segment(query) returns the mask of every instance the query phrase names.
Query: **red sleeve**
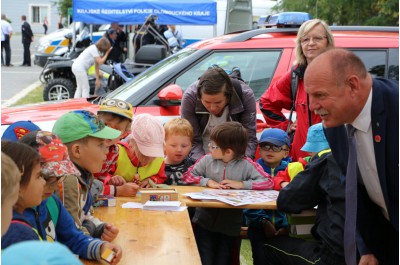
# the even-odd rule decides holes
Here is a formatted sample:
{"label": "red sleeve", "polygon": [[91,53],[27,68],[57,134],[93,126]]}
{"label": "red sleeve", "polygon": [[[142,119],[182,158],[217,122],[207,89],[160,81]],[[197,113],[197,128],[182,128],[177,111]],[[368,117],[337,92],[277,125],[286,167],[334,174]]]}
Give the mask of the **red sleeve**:
{"label": "red sleeve", "polygon": [[150,177],[153,182],[157,184],[163,184],[165,181],[167,177],[166,178],[165,169],[165,163],[163,162],[158,173],[157,174]]}
{"label": "red sleeve", "polygon": [[274,190],[280,191],[282,188],[280,184],[283,182],[290,182],[290,177],[288,171],[288,167],[283,171],[279,171],[277,175],[273,178],[274,184]]}
{"label": "red sleeve", "polygon": [[267,124],[271,127],[275,128],[279,128],[286,131],[288,123],[288,121],[282,111],[283,109],[290,110],[292,106],[291,89],[290,90],[291,82],[291,70],[285,74],[276,82],[269,87],[260,98],[260,108],[263,114]]}

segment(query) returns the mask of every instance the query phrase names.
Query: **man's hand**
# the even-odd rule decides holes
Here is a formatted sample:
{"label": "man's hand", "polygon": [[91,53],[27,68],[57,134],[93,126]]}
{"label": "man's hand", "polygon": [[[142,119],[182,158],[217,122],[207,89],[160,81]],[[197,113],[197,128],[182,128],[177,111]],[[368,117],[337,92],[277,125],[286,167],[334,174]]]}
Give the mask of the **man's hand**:
{"label": "man's hand", "polygon": [[110,223],[106,223],[104,227],[104,230],[102,235],[101,238],[104,241],[112,242],[117,236],[119,232],[119,229],[111,224]]}
{"label": "man's hand", "polygon": [[135,197],[139,189],[139,187],[137,184],[131,183],[126,183],[120,186],[116,186],[115,188],[117,192],[116,194],[119,198],[119,196],[124,197]]}
{"label": "man's hand", "polygon": [[121,260],[122,256],[122,249],[119,245],[111,243],[106,242],[101,245],[101,249],[100,250],[102,254],[106,249],[110,249],[114,251],[115,255],[113,259],[111,260],[110,264],[112,265],[116,265]]}
{"label": "man's hand", "polygon": [[109,180],[109,184],[112,185],[116,186],[120,186],[126,183],[126,181],[122,176],[116,175],[110,178],[112,179]]}
{"label": "man's hand", "polygon": [[366,255],[362,255],[360,260],[359,265],[378,265],[379,263],[379,262],[375,257],[373,254],[368,254]]}
{"label": "man's hand", "polygon": [[227,179],[223,180],[219,183],[223,186],[224,189],[243,189],[244,187],[244,185],[242,181],[238,181]]}

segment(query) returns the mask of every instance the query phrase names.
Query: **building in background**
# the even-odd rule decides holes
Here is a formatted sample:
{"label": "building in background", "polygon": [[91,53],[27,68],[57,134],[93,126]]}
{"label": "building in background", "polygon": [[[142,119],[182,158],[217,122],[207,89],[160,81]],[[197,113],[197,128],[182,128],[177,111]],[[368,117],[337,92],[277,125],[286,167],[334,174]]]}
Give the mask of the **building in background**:
{"label": "building in background", "polygon": [[21,15],[27,15],[27,21],[31,26],[32,30],[35,35],[40,34],[44,34],[44,30],[43,23],[45,17],[47,16],[48,24],[48,33],[58,29],[58,24],[60,17],[58,10],[57,4],[58,0],[16,0],[10,1],[3,0],[1,3],[1,13],[5,14],[7,18],[11,21],[11,24],[15,33],[21,33]]}

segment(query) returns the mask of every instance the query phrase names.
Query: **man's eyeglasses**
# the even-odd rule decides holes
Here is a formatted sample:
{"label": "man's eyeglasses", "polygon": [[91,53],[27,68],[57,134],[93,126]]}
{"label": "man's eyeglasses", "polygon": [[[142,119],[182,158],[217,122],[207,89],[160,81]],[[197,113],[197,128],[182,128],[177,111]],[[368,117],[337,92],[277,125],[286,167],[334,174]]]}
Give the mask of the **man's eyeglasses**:
{"label": "man's eyeglasses", "polygon": [[264,151],[270,151],[272,149],[273,152],[279,152],[283,150],[283,151],[287,151],[287,149],[285,149],[285,148],[273,145],[262,145],[264,146],[260,146],[260,149]]}
{"label": "man's eyeglasses", "polygon": [[208,146],[210,150],[220,149],[220,147],[212,144],[212,142],[210,142],[209,141]]}
{"label": "man's eyeglasses", "polygon": [[306,45],[310,43],[311,40],[313,40],[313,42],[318,43],[322,42],[326,37],[327,36],[315,36],[311,37],[304,37],[300,39],[300,41],[302,45]]}

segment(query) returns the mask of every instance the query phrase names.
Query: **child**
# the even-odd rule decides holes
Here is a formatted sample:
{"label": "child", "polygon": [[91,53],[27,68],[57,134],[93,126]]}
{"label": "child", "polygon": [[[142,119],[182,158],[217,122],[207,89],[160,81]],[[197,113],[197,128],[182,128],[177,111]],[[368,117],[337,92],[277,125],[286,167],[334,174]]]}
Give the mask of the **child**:
{"label": "child", "polygon": [[164,170],[164,146],[165,132],[163,127],[159,121],[156,118],[149,114],[139,114],[133,118],[130,136],[129,137],[129,145],[130,149],[122,153],[121,150],[118,158],[116,174],[124,177],[126,181],[132,181],[136,179],[138,182],[140,187],[151,187],[155,184],[163,184],[166,178]]}
{"label": "child", "polygon": [[2,152],[1,155],[1,235],[3,236],[9,228],[13,213],[13,207],[16,203],[18,198],[19,189],[20,187],[19,183],[21,179],[21,174],[18,169],[15,163],[9,156]]}
{"label": "child", "polygon": [[170,120],[164,124],[165,134],[165,151],[166,155],[164,159],[165,165],[165,171],[167,178],[164,184],[173,185],[182,185],[186,184],[182,181],[183,174],[186,173],[189,167],[194,164],[195,161],[188,156],[192,146],[193,136],[193,129],[190,123],[186,119],[180,118],[175,118]]}
{"label": "child", "polygon": [[68,176],[60,186],[56,193],[74,219],[78,228],[90,235],[96,238],[111,242],[118,235],[118,229],[111,224],[106,224],[97,219],[92,216],[92,197],[89,191],[94,178],[93,173],[100,171],[108,151],[106,144],[106,139],[114,139],[120,136],[121,132],[106,126],[100,121],[96,115],[88,111],[80,110],[67,112],[59,118],[54,125],[53,129],[53,133],[59,136],[63,143],[67,146],[69,155],[71,160],[80,172],[81,176],[77,177],[73,176]]}
{"label": "child", "polygon": [[[273,183],[269,175],[262,170],[261,166],[257,164],[245,156],[248,138],[247,131],[240,122],[225,122],[215,127],[211,133],[209,147],[211,153],[204,156],[200,159],[184,174],[183,181],[189,184],[193,183],[212,188],[221,189],[254,189],[259,190],[268,189],[272,189]],[[242,223],[242,209],[227,209],[197,208],[194,218],[192,220],[195,224],[194,231],[201,259],[203,264],[231,264],[233,253],[240,239],[240,231]]]}
{"label": "child", "polygon": [[306,166],[317,154],[320,155],[326,152],[330,152],[329,145],[324,133],[322,123],[319,123],[309,127],[306,142],[300,151],[308,152],[310,156],[300,159],[296,162],[289,163],[285,171],[280,171],[274,179],[274,189],[279,190],[289,184],[289,183],[299,172],[303,171]]}
{"label": "child", "polygon": [[18,199],[14,207],[12,221],[8,231],[2,238],[1,243],[2,250],[10,245],[21,241],[32,240],[39,240],[40,238],[37,232],[33,229],[31,224],[26,219],[23,215],[23,211],[27,208],[39,205],[41,202],[45,182],[40,173],[40,156],[34,149],[24,144],[16,142],[2,141],[1,148],[2,152],[9,156],[14,161],[22,175],[19,184]]}
{"label": "child", "polygon": [[[288,234],[288,224],[286,216],[284,212],[269,210],[261,210],[245,209],[244,213],[248,227],[248,237],[250,240],[252,248],[253,261],[255,265],[260,264],[264,264],[264,253],[262,242],[269,237]],[[279,172],[285,170],[290,160],[288,157],[290,146],[290,139],[286,132],[277,128],[265,129],[259,141],[260,155],[261,157],[257,161],[263,168],[265,172],[269,173],[273,178]]]}
{"label": "child", "polygon": [[[33,241],[20,242],[9,247],[2,251],[1,258],[2,263],[12,265],[22,264],[29,260],[30,264],[50,264],[50,262],[58,262],[58,264],[65,264],[78,265],[82,264],[66,247],[60,244],[48,244],[37,240]],[[1,235],[3,236],[9,228],[12,217],[12,210],[18,198],[19,188],[19,183],[21,179],[21,175],[15,162],[8,156],[2,152],[1,155],[1,185],[2,189],[1,208]]]}
{"label": "child", "polygon": [[130,103],[116,99],[106,99],[101,104],[98,113],[99,118],[108,126],[117,130],[121,131],[121,135],[119,138],[111,140],[107,140],[109,151],[107,155],[107,159],[104,163],[101,171],[95,174],[94,177],[102,180],[104,187],[103,194],[107,195],[122,196],[135,196],[139,188],[137,184],[131,182],[127,182],[122,176],[115,175],[118,159],[120,151],[126,153],[125,149],[129,149],[129,146],[127,142],[120,142],[129,134],[133,115],[132,105]]}
{"label": "child", "polygon": [[114,244],[92,238],[76,228],[74,220],[57,197],[53,194],[58,188],[58,184],[63,182],[63,179],[67,176],[79,176],[80,172],[69,159],[67,147],[63,145],[60,138],[50,132],[42,131],[36,131],[28,134],[21,138],[20,142],[24,143],[38,150],[41,156],[41,173],[46,181],[44,192],[42,197],[43,201],[39,206],[26,209],[23,214],[34,226],[44,240],[51,242],[57,241],[66,245],[75,254],[87,259],[93,259],[101,261],[101,254],[106,248],[113,249],[117,254],[116,258],[113,262],[117,262],[120,256],[120,247]]}

